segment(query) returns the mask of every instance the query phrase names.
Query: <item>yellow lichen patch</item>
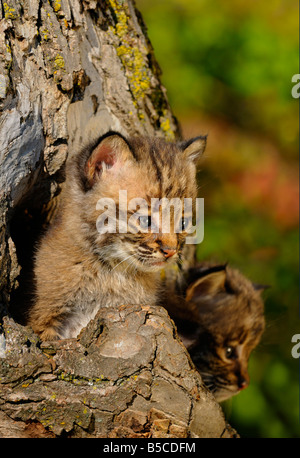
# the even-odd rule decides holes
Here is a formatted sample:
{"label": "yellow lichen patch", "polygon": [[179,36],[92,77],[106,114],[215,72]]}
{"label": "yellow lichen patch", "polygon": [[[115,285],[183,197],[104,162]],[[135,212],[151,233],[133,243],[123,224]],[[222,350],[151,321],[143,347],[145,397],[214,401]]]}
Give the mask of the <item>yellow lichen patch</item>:
{"label": "yellow lichen patch", "polygon": [[12,63],[12,51],[10,46],[9,43],[6,43],[6,55],[5,53],[6,67],[9,68],[10,68],[10,67]]}
{"label": "yellow lichen patch", "polygon": [[58,0],[54,0],[53,3],[53,8],[55,12],[58,12],[61,8],[61,4]]}
{"label": "yellow lichen patch", "polygon": [[115,18],[116,16],[117,22],[115,28],[114,33],[116,33],[121,40],[128,32],[128,16],[127,16],[124,4],[119,4],[117,1],[113,0],[109,0],[109,3],[114,12]]}
{"label": "yellow lichen patch", "polygon": [[[115,27],[110,27],[111,32],[119,38],[120,42],[119,46],[116,46],[117,54],[120,58],[123,65],[126,71],[126,75],[128,79],[130,89],[134,99],[137,100],[143,98],[150,85],[150,80],[148,63],[140,48],[136,46],[136,40],[129,29],[127,6],[125,1],[117,0],[109,0],[110,7],[112,9],[117,20]],[[148,52],[145,48],[145,54]]]}
{"label": "yellow lichen patch", "polygon": [[63,56],[60,54],[58,52],[54,59],[54,65],[55,69],[59,70],[60,69],[64,69],[65,67],[65,62]]}
{"label": "yellow lichen patch", "polygon": [[118,22],[116,26],[117,33],[121,39],[127,32],[128,30],[127,20],[127,17],[124,11],[119,12],[117,15]]}
{"label": "yellow lichen patch", "polygon": [[15,8],[9,6],[8,3],[3,3],[3,4],[5,19],[12,19],[12,20],[17,18],[18,16],[18,15]]}
{"label": "yellow lichen patch", "polygon": [[41,35],[44,41],[48,41],[49,39],[49,30],[47,29],[42,29],[41,31]]}
{"label": "yellow lichen patch", "polygon": [[127,71],[127,75],[129,82],[130,89],[134,98],[137,99],[145,97],[145,92],[149,89],[150,85],[150,78],[148,74],[148,69],[144,60],[143,54],[138,47],[132,47],[126,44],[123,44],[117,48],[117,53],[121,60],[124,66]]}
{"label": "yellow lichen patch", "polygon": [[168,139],[173,140],[174,140],[175,136],[175,135],[171,127],[170,119],[166,115],[160,119],[160,126],[162,130],[165,134]]}
{"label": "yellow lichen patch", "polygon": [[125,11],[123,2],[120,4],[118,1],[114,0],[109,0],[110,5],[112,9],[113,9],[117,19],[116,30],[117,35],[121,38],[125,37],[124,36],[128,31],[128,25],[127,16]]}

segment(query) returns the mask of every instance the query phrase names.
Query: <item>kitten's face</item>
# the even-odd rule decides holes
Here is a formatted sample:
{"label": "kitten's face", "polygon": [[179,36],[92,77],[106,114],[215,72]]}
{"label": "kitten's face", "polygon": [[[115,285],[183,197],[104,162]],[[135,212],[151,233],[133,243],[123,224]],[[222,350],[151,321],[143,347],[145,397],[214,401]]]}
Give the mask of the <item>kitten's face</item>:
{"label": "kitten's face", "polygon": [[252,322],[252,327],[248,330],[250,319],[245,326],[232,330],[238,334],[234,339],[231,335],[220,335],[214,331],[204,331],[198,340],[196,344],[190,351],[191,356],[202,377],[205,384],[213,393],[218,402],[223,401],[237,394],[249,385],[250,379],[248,372],[248,365],[249,357],[252,351],[257,345],[260,339],[263,329],[263,325]]}
{"label": "kitten's face", "polygon": [[[88,226],[94,252],[114,269],[130,272],[131,270],[148,271],[159,270],[168,263],[176,261],[179,256],[187,234],[187,226],[191,221],[192,215],[183,214],[184,197],[195,199],[197,190],[195,172],[195,161],[204,149],[205,139],[201,138],[180,146],[156,139],[136,138],[127,141],[116,133],[104,138],[92,151],[84,165],[84,205],[82,209],[83,218]],[[181,204],[175,213],[171,208],[168,228],[162,228],[162,207],[154,204],[163,198],[172,199],[177,197]],[[107,230],[109,223],[113,230]]]}
{"label": "kitten's face", "polygon": [[193,322],[193,332],[187,328],[183,334],[183,341],[189,350],[192,358],[202,377],[204,382],[213,393],[218,401],[223,401],[238,393],[249,385],[248,362],[252,350],[257,346],[264,329],[263,303],[259,291],[255,290],[251,283],[237,271],[228,268],[214,274],[214,280],[211,274],[204,277],[196,286],[192,292],[188,290],[187,296],[188,300],[187,307],[193,308],[197,322]]}

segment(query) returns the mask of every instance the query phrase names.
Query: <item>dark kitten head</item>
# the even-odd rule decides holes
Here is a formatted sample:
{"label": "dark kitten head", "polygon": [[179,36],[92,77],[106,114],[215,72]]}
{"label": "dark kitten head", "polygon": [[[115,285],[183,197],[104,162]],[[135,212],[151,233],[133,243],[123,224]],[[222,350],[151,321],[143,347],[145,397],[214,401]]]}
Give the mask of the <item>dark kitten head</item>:
{"label": "dark kitten head", "polygon": [[109,132],[96,143],[82,152],[69,173],[75,195],[80,207],[82,223],[81,227],[85,230],[93,251],[105,262],[113,268],[144,271],[158,270],[168,263],[177,259],[186,236],[186,228],[182,226],[178,232],[178,225],[183,225],[182,212],[179,215],[171,210],[169,230],[163,231],[161,227],[161,207],[153,208],[153,199],[159,200],[163,198],[171,199],[178,198],[183,207],[184,197],[195,199],[197,191],[196,180],[196,163],[205,148],[206,137],[199,137],[179,144],[166,142],[162,139],[152,139],[139,137],[127,139],[115,132]]}
{"label": "dark kitten head", "polygon": [[265,326],[263,301],[260,294],[263,287],[256,287],[238,271],[225,266],[215,266],[205,269],[192,269],[190,273],[191,283],[186,292],[186,302],[185,306],[189,312],[189,320],[180,320],[176,322],[178,331],[205,383],[214,394],[218,401],[222,401],[236,394],[249,385],[248,362],[250,354],[259,342]]}

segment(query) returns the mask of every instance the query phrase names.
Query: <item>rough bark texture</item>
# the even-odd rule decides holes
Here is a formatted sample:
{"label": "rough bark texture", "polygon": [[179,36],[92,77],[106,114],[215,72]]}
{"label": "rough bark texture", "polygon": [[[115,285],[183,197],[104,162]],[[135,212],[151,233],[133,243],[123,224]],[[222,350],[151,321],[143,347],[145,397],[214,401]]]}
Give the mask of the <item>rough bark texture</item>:
{"label": "rough bark texture", "polygon": [[42,228],[51,217],[63,180],[63,167],[68,155],[72,155],[83,143],[112,129],[131,134],[161,135],[173,140],[180,134],[159,79],[159,70],[140,15],[131,0],[60,0],[0,0],[0,99],[1,103],[0,138],[0,314],[3,318],[0,330],[0,437],[128,437],[228,437],[233,434],[226,425],[221,409],[204,387],[165,310],[128,305],[115,310],[102,310],[77,339],[42,344],[30,329],[16,322],[17,312],[9,305],[11,296],[31,268],[32,248]]}
{"label": "rough bark texture", "polygon": [[164,308],[123,306],[115,310],[102,310],[76,340],[67,340],[54,343],[40,343],[29,328],[17,326],[12,319],[5,318],[6,357],[0,360],[1,394],[0,435],[16,437],[53,437],[57,436],[76,437],[230,437],[232,433],[225,423],[219,406],[213,399],[212,395],[205,389],[182,344],[174,334],[174,329]]}

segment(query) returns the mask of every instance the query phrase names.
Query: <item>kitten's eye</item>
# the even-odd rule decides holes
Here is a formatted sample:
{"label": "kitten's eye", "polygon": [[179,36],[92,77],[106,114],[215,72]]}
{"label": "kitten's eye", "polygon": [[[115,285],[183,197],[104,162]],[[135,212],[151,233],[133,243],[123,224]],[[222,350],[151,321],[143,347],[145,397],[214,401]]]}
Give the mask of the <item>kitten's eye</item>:
{"label": "kitten's eye", "polygon": [[234,357],[234,348],[230,346],[229,346],[225,348],[225,355],[227,359],[233,359]]}
{"label": "kitten's eye", "polygon": [[186,231],[188,228],[190,224],[191,218],[187,217],[182,217],[181,220],[181,229],[182,231]]}
{"label": "kitten's eye", "polygon": [[144,215],[139,217],[139,222],[141,229],[146,229],[150,227],[151,227],[151,216],[147,215]]}

